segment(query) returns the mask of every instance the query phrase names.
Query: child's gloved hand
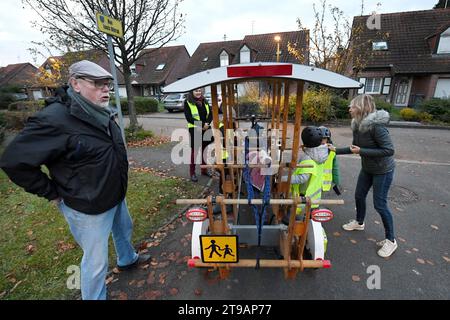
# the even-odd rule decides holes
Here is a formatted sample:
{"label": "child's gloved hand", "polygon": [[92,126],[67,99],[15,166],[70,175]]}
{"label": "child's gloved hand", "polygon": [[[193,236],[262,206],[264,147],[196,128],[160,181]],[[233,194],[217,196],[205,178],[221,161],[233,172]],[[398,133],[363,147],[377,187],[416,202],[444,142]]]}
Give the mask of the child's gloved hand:
{"label": "child's gloved hand", "polygon": [[331,144],[327,144],[329,150],[335,152],[336,151],[336,147],[335,146]]}

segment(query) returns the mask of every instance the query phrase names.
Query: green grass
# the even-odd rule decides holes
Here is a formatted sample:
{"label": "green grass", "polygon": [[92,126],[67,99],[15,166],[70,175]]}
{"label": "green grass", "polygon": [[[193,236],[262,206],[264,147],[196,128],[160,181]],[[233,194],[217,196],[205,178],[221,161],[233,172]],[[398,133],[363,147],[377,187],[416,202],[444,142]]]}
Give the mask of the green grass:
{"label": "green grass", "polygon": [[[70,265],[80,265],[82,252],[73,239],[64,218],[54,206],[46,200],[27,193],[9,181],[8,177],[0,170],[0,299],[70,299],[78,296],[80,291],[67,289],[66,282],[69,275],[65,273]],[[130,172],[129,185],[127,200],[131,215],[134,222],[133,243],[137,244],[159,228],[178,211],[179,207],[174,204],[174,200],[180,197],[195,197],[201,192],[200,188],[177,178],[163,178],[147,173]],[[115,263],[115,253],[110,239],[110,269]]]}

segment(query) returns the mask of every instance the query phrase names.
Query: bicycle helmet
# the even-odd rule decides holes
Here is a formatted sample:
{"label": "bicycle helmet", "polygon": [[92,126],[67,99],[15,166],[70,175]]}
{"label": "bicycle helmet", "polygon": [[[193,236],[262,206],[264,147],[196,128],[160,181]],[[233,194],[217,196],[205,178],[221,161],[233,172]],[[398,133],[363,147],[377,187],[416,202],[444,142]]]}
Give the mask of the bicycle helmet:
{"label": "bicycle helmet", "polygon": [[324,137],[325,138],[329,138],[330,140],[331,136],[331,131],[329,130],[330,129],[324,126],[320,126],[319,128],[320,128]]}
{"label": "bicycle helmet", "polygon": [[320,128],[315,126],[309,126],[304,129],[303,130],[301,136],[303,143],[304,146],[308,148],[313,148],[317,147],[321,145],[323,139],[325,138]]}

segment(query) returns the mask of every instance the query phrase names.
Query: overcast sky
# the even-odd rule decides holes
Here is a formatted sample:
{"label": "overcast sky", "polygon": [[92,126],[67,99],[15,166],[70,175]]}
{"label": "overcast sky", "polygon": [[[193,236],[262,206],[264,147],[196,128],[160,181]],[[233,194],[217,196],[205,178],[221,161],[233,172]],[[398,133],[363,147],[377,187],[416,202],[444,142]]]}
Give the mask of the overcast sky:
{"label": "overcast sky", "polygon": [[[186,15],[185,34],[175,44],[185,44],[191,56],[201,42],[223,41],[225,33],[228,40],[238,40],[249,34],[271,33],[298,30],[296,19],[301,17],[304,27],[313,29],[313,3],[319,4],[319,0],[199,0],[184,0],[181,6],[181,12]],[[26,48],[34,47],[31,41],[44,39],[43,35],[37,30],[32,28],[30,21],[36,20],[36,14],[29,9],[23,7],[21,0],[2,0],[0,11],[0,66],[16,63],[28,62],[39,65],[45,61],[41,56],[35,61]],[[385,13],[431,9],[439,1],[435,0],[391,0],[387,1],[373,0],[364,0],[365,6],[364,14],[369,14],[376,10],[379,13]],[[339,7],[350,18],[361,13],[361,0],[328,0],[329,4]]]}

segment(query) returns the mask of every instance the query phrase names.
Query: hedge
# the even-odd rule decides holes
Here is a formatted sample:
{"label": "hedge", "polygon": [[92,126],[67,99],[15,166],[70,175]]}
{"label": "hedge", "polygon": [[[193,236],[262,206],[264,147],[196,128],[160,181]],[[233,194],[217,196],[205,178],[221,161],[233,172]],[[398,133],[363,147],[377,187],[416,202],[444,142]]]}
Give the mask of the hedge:
{"label": "hedge", "polygon": [[[159,104],[158,100],[152,98],[142,97],[135,97],[134,100],[136,112],[138,115],[140,114],[155,113],[159,112]],[[121,99],[121,106],[122,112],[125,116],[129,114],[128,107],[128,100],[126,99]],[[111,102],[112,105],[115,105],[115,99],[112,99]]]}
{"label": "hedge", "polygon": [[424,101],[418,106],[418,110],[432,115],[434,120],[450,123],[450,99],[446,99],[432,98],[434,99]]}

